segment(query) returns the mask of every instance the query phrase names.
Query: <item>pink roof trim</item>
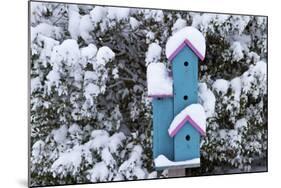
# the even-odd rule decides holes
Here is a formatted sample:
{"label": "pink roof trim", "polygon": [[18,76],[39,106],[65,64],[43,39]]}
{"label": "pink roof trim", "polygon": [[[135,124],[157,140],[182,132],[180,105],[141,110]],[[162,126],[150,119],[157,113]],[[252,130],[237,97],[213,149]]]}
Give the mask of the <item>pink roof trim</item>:
{"label": "pink roof trim", "polygon": [[169,61],[171,62],[174,58],[182,49],[182,48],[186,46],[186,45],[191,48],[194,53],[198,56],[201,61],[203,61],[205,57],[199,52],[191,42],[187,39],[185,39],[179,46],[168,58]]}
{"label": "pink roof trim", "polygon": [[162,98],[173,97],[172,93],[171,95],[169,94],[158,94],[156,95],[148,95],[149,98]]}
{"label": "pink roof trim", "polygon": [[204,130],[202,130],[200,126],[188,115],[176,126],[176,128],[170,133],[168,134],[172,137],[174,137],[180,129],[184,126],[187,121],[189,121],[190,124],[203,136],[207,135],[206,134]]}

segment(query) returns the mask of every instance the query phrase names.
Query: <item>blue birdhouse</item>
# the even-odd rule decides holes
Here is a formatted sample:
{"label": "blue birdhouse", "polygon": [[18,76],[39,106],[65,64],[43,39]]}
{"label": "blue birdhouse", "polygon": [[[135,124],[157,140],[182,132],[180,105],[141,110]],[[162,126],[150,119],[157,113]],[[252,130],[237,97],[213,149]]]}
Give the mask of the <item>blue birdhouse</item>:
{"label": "blue birdhouse", "polygon": [[198,61],[204,59],[205,49],[205,39],[201,33],[196,29],[192,27],[185,27],[170,37],[166,45],[166,55],[172,67],[172,77],[163,63],[151,63],[148,67],[147,71],[148,89],[148,96],[152,97],[153,117],[153,155],[156,168],[186,165],[192,167],[200,166],[200,137],[205,135],[205,125],[206,119],[204,109],[198,102]]}

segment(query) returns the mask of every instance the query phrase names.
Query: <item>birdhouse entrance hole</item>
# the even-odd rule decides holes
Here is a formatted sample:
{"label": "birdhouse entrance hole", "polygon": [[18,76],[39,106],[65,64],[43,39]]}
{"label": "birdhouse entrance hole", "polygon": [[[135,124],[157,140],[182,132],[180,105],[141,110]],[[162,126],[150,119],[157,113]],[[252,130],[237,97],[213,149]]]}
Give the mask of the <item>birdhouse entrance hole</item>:
{"label": "birdhouse entrance hole", "polygon": [[188,66],[189,64],[186,60],[184,63],[184,66]]}
{"label": "birdhouse entrance hole", "polygon": [[189,134],[187,135],[186,135],[185,139],[188,141],[190,141],[191,138]]}
{"label": "birdhouse entrance hole", "polygon": [[187,100],[188,98],[188,96],[186,94],[183,98],[185,99],[183,100]]}

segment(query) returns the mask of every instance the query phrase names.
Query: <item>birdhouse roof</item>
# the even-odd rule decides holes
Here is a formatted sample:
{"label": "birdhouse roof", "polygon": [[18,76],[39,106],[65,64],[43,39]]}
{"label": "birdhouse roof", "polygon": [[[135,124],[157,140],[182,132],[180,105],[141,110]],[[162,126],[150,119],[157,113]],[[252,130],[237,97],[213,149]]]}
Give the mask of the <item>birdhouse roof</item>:
{"label": "birdhouse roof", "polygon": [[204,109],[201,104],[193,104],[188,106],[177,115],[172,122],[169,127],[168,132],[171,137],[175,136],[180,129],[184,126],[186,122],[188,122],[203,136],[205,136],[206,132],[206,117]]}
{"label": "birdhouse roof", "polygon": [[151,97],[156,98],[172,97],[173,95],[173,82],[171,76],[170,76],[164,63],[150,63],[147,68],[147,78],[148,96]]}
{"label": "birdhouse roof", "polygon": [[201,32],[195,28],[193,27],[184,27],[184,28],[178,31],[171,36],[168,40],[166,46],[166,55],[170,62],[171,60],[179,53],[181,49],[187,46],[197,55],[199,59],[204,60],[205,56],[206,47],[205,38]]}

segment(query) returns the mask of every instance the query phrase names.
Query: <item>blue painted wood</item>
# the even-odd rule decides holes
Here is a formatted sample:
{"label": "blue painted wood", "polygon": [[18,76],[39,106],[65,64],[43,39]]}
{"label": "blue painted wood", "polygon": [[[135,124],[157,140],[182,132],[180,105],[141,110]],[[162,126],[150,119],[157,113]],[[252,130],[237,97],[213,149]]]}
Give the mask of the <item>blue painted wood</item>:
{"label": "blue painted wood", "polygon": [[[174,159],[176,161],[191,160],[189,159],[199,158],[200,156],[200,135],[197,130],[192,127],[189,123],[186,123],[177,134],[174,138],[175,147],[174,145],[175,152]],[[189,140],[188,140],[185,138],[189,136]]]}
{"label": "blue painted wood", "polygon": [[157,99],[157,98],[152,100],[153,120],[153,158],[155,159],[158,155],[162,154],[166,156],[169,160],[174,160],[174,149],[173,138],[171,138],[168,134],[168,129],[174,117],[173,108],[173,98],[167,98]]}
{"label": "blue painted wood", "polygon": [[[174,94],[174,115],[176,115],[180,112],[186,107],[191,104],[197,103],[198,97],[198,57],[192,52],[190,48],[186,46],[181,50],[173,60],[172,62],[173,80],[174,84],[173,88]],[[186,101],[183,96],[187,96],[188,98]],[[187,62],[187,66],[186,67],[185,62]]]}
{"label": "blue painted wood", "polygon": [[[174,116],[181,112],[184,108],[191,104],[197,103],[198,97],[198,58],[189,47],[185,46],[176,56],[172,62],[173,79],[174,105]],[[194,158],[199,157],[200,149],[199,145],[200,143],[200,136],[198,132],[187,122],[182,129],[175,135],[174,140],[174,160],[177,161],[188,160]],[[190,137],[190,141],[186,141],[186,137],[187,133]]]}

